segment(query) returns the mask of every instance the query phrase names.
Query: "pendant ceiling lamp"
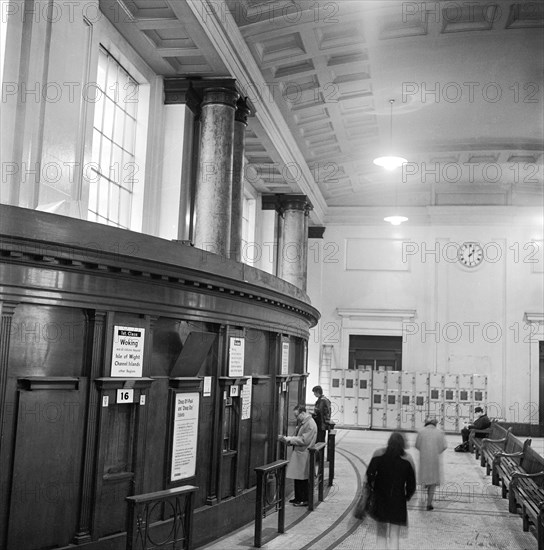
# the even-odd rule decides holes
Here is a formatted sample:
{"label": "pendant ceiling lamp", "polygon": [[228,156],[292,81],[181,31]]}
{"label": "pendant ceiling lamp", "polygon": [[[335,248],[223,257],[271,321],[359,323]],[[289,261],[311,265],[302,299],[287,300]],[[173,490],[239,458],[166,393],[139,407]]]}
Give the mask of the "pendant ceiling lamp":
{"label": "pendant ceiling lamp", "polygon": [[385,217],[384,220],[394,226],[398,226],[404,222],[408,221],[407,217],[400,214],[398,210],[398,184],[395,184],[394,210],[394,214],[390,216]]}
{"label": "pendant ceiling lamp", "polygon": [[381,156],[374,159],[373,163],[386,169],[390,171],[395,169],[399,167],[408,162],[405,158],[398,156],[392,154],[393,146],[393,109],[394,99],[389,99],[390,107],[390,154],[385,156]]}

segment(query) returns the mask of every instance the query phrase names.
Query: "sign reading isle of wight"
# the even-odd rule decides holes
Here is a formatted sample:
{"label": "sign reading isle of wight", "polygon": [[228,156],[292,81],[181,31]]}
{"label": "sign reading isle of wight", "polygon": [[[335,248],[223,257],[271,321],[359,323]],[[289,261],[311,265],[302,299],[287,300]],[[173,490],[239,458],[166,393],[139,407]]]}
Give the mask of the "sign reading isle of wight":
{"label": "sign reading isle of wight", "polygon": [[143,369],[143,356],[145,329],[141,328],[114,326],[114,333],[112,354],[111,373],[111,377],[141,377]]}

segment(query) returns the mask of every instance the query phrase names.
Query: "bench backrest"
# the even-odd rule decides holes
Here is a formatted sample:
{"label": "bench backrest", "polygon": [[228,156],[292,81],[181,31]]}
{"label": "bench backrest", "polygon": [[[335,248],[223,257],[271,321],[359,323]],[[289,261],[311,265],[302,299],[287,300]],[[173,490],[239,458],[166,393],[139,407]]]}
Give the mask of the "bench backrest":
{"label": "bench backrest", "polygon": [[506,428],[497,423],[492,423],[490,427],[490,431],[488,436],[487,437],[487,438],[492,439],[498,439],[506,437],[509,432]]}
{"label": "bench backrest", "polygon": [[[532,474],[544,471],[544,458],[531,447],[530,443],[525,447],[525,451],[520,465],[526,473]],[[540,477],[534,479],[535,483],[541,487],[544,487],[544,476]],[[532,440],[526,440],[530,442]]]}
{"label": "bench backrest", "polygon": [[[513,453],[522,451],[524,447],[524,443],[509,430],[507,433],[505,445],[504,452],[509,453]],[[529,442],[530,445],[530,439]]]}

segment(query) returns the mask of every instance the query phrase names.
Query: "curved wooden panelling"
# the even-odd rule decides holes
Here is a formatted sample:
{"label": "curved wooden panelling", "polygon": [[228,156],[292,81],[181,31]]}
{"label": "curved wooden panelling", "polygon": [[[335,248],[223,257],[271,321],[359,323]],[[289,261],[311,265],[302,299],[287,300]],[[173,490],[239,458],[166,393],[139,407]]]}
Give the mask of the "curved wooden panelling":
{"label": "curved wooden panelling", "polygon": [[220,323],[238,324],[253,328],[271,330],[307,338],[311,327],[317,323],[319,314],[303,291],[278,278],[246,265],[182,244],[84,221],[0,204],[0,298],[7,300],[132,312],[155,315],[174,316],[182,314],[185,318]]}

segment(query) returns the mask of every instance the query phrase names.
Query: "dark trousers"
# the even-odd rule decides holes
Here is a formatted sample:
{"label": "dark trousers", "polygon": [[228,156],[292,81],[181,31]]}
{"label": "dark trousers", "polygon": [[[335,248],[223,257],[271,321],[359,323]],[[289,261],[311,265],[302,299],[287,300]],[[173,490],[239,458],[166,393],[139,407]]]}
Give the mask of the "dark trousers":
{"label": "dark trousers", "polygon": [[466,428],[464,428],[461,430],[462,440],[464,442],[468,442],[469,437],[470,429]]}
{"label": "dark trousers", "polygon": [[318,429],[316,443],[323,442],[327,441],[326,440],[326,430],[324,430]]}
{"label": "dark trousers", "polygon": [[305,480],[295,479],[294,484],[295,499],[300,502],[308,502],[308,481],[306,478]]}

